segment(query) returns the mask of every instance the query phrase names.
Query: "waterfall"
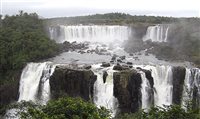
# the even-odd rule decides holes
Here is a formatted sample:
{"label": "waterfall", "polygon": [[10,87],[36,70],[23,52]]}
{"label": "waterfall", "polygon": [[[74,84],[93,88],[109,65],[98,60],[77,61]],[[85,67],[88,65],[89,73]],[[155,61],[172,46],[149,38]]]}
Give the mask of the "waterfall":
{"label": "waterfall", "polygon": [[173,89],[172,81],[173,77],[172,76],[172,68],[171,66],[167,66],[161,65],[163,66],[156,66],[153,68],[152,69],[152,76],[154,79],[154,86],[155,90],[154,95],[155,105],[161,106],[166,105],[171,105],[172,103],[172,87]]}
{"label": "waterfall", "polygon": [[158,24],[160,25],[153,26],[149,26],[147,29],[146,34],[143,38],[143,41],[151,40],[153,42],[167,42],[168,33],[169,27],[168,25]]}
{"label": "waterfall", "polygon": [[42,104],[44,104],[49,100],[50,96],[50,90],[49,79],[52,74],[53,74],[55,67],[55,66],[48,62],[43,62],[45,63],[31,63],[27,64],[27,65],[23,70],[22,74],[21,75],[19,91],[19,98],[18,100],[19,102],[23,100],[28,101],[38,102]]}
{"label": "waterfall", "polygon": [[[55,67],[55,65],[51,65],[53,64],[49,62],[45,62],[43,63],[28,63],[26,67],[23,69],[20,80],[19,93],[19,97],[18,102],[23,101],[31,101],[44,105],[50,98],[50,90],[49,79],[52,74],[53,74]],[[18,113],[19,109],[12,108],[14,109],[8,109],[5,115],[5,119],[19,119],[19,117]]]}
{"label": "waterfall", "polygon": [[[172,67],[170,66],[159,65],[153,66],[147,65],[142,68],[152,71],[151,72],[151,74],[153,78],[154,82],[154,104],[158,106],[169,105],[173,104],[172,103],[172,98],[173,86],[172,82],[173,76]],[[150,101],[145,99],[147,98],[141,100],[144,101],[148,101],[146,102],[142,102],[143,105],[144,103],[144,107],[148,109],[150,105],[150,104],[147,103]],[[150,87],[146,84],[143,84],[142,83],[142,88],[143,86]],[[141,94],[144,95],[145,97],[145,94]],[[148,81],[144,80],[145,81],[147,82]],[[145,93],[147,92],[142,92]],[[145,76],[141,76],[143,77]],[[144,79],[146,78],[142,78]],[[148,95],[147,93],[146,95]]]}
{"label": "waterfall", "polygon": [[[200,98],[199,100],[200,94],[200,69],[196,68],[188,69],[187,67],[186,71],[184,84],[182,103],[182,105],[185,109],[189,100],[190,101],[191,101],[195,99],[196,98],[197,98],[196,103],[197,101],[197,106],[200,106]],[[195,95],[198,97],[194,97],[195,94],[194,93],[198,93]],[[196,92],[195,92],[195,88],[196,88]]]}
{"label": "waterfall", "polygon": [[142,80],[141,88],[142,98],[142,109],[146,110],[147,112],[150,107],[151,105],[150,101],[151,99],[151,87],[149,82],[147,78],[146,77],[145,73],[144,72],[140,72]]}
{"label": "waterfall", "polygon": [[[121,42],[125,40],[128,40],[131,30],[128,26],[123,26],[115,25],[111,26],[105,25],[87,25],[81,26],[83,25],[70,26],[66,26],[62,25],[58,27],[61,29],[59,31],[57,27],[53,28],[49,28],[50,37],[55,40],[59,43],[63,43],[65,41],[74,42],[72,41],[81,42],[87,41],[92,42],[101,42],[106,43],[117,42]],[[60,33],[57,33],[58,32]]]}
{"label": "waterfall", "polygon": [[[95,74],[96,76],[97,74],[97,80],[94,85],[94,102],[99,108],[99,106],[103,106],[108,109],[111,110],[112,116],[114,117],[117,112],[118,104],[117,98],[114,97],[113,92],[113,86],[114,88],[113,81],[113,72],[115,72],[111,69],[114,67],[104,68],[100,68],[100,65],[93,65],[93,69],[92,69]],[[103,79],[103,72],[107,71],[105,72],[107,72],[106,82],[104,84]]]}

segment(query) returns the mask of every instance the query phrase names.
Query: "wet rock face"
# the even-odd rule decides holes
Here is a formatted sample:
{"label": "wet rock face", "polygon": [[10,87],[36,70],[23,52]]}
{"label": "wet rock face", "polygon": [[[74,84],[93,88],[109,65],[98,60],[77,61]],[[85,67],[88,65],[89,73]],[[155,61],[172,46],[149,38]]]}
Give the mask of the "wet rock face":
{"label": "wet rock face", "polygon": [[115,61],[118,56],[115,54],[114,54],[111,59],[111,60]]}
{"label": "wet rock face", "polygon": [[102,67],[110,67],[110,63],[102,62],[101,68]]}
{"label": "wet rock face", "polygon": [[85,69],[89,69],[88,70],[92,68],[92,66],[90,65],[86,65],[82,67]]}
{"label": "wet rock face", "polygon": [[108,74],[105,70],[103,73],[103,81],[105,84],[106,81],[106,77],[107,79]]}
{"label": "wet rock face", "polygon": [[152,76],[151,71],[143,69],[139,67],[136,68],[144,72],[148,81],[149,81],[151,88],[153,89],[154,84],[154,80]]}
{"label": "wet rock face", "polygon": [[53,99],[58,98],[63,96],[80,97],[86,100],[88,100],[92,99],[93,95],[93,86],[96,79],[97,78],[91,70],[79,69],[71,69],[67,67],[56,67],[56,68],[53,74],[50,78],[51,96]]}
{"label": "wet rock face", "polygon": [[88,48],[88,44],[86,43],[81,43],[73,42],[71,43],[67,41],[66,41],[62,44],[60,44],[60,46],[63,52],[64,51],[70,51],[79,50],[78,53],[82,54],[87,52],[83,51],[81,51],[87,49]]}
{"label": "wet rock face", "polygon": [[125,70],[127,71],[116,72],[115,71],[113,75],[114,85],[114,95],[118,100],[119,104],[119,108],[122,114],[123,113],[135,112],[140,108],[141,102],[141,90],[140,92],[142,80],[141,79],[141,75],[134,70]]}
{"label": "wet rock face", "polygon": [[131,68],[127,65],[122,65],[118,64],[114,66],[113,69],[114,70],[119,70],[117,71],[125,70],[129,70]]}
{"label": "wet rock face", "polygon": [[183,67],[173,67],[173,82],[172,80],[173,86],[173,91],[172,100],[173,104],[181,104],[181,100],[182,96],[183,88],[185,77],[186,69]]}

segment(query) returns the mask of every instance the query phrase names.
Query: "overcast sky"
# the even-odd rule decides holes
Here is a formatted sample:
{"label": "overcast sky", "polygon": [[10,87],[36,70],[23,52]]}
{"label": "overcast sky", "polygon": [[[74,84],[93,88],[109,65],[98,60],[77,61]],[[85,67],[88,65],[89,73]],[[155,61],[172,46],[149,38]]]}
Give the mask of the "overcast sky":
{"label": "overcast sky", "polygon": [[185,17],[200,17],[200,0],[0,0],[0,5],[1,9],[0,13],[4,15],[7,14],[11,15],[14,14],[18,13],[19,10],[23,10],[27,12],[35,12],[39,14],[41,16],[47,18],[55,17],[74,16],[86,15],[99,13],[118,12],[128,13],[134,15],[147,15],[164,16]]}

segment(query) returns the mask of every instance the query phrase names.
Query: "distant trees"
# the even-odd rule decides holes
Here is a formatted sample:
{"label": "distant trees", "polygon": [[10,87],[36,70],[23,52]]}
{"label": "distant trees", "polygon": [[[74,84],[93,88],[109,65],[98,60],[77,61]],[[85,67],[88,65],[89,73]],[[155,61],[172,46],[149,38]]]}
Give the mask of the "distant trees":
{"label": "distant trees", "polygon": [[140,23],[153,24],[168,23],[177,21],[177,18],[169,17],[162,17],[156,16],[158,17],[152,16],[133,16],[129,14],[121,13],[109,13],[105,14],[98,14],[85,16],[67,17],[57,18],[45,19],[46,24],[50,25],[65,24],[63,25],[70,24],[115,24],[119,25],[124,24],[133,24]]}

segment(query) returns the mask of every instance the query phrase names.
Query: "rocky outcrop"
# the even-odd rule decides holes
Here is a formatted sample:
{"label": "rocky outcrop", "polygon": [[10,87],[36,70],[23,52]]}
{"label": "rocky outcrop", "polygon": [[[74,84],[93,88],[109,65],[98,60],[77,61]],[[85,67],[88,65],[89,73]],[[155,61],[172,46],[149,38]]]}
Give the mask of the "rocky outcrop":
{"label": "rocky outcrop", "polygon": [[151,74],[151,71],[144,69],[143,69],[139,67],[137,67],[137,69],[144,72],[146,77],[150,84],[151,88],[153,88],[154,84],[154,80]]}
{"label": "rocky outcrop", "polygon": [[105,70],[103,73],[103,81],[105,84],[106,81],[106,77],[107,79],[108,74]]}
{"label": "rocky outcrop", "polygon": [[113,67],[113,70],[120,70],[118,71],[125,70],[129,70],[131,68],[127,65],[122,65],[118,63],[116,63],[118,64]]}
{"label": "rocky outcrop", "polygon": [[72,69],[68,67],[61,66],[57,66],[53,74],[50,78],[51,96],[53,98],[58,98],[63,96],[80,97],[86,100],[88,100],[92,99],[93,95],[93,87],[95,80],[96,82],[96,77],[92,71],[91,70],[81,69]]}
{"label": "rocky outcrop", "polygon": [[102,62],[101,68],[102,67],[110,67],[110,63]]}
{"label": "rocky outcrop", "polygon": [[141,104],[141,90],[140,92],[142,80],[141,79],[141,75],[135,70],[124,70],[126,71],[114,72],[113,76],[114,84],[114,95],[118,100],[119,104],[119,108],[122,114],[123,113],[135,112],[140,108]]}
{"label": "rocky outcrop", "polygon": [[86,43],[81,43],[73,42],[71,43],[67,41],[63,42],[65,43],[60,44],[60,47],[61,51],[66,51],[64,52],[68,51],[72,51],[79,50],[78,53],[82,54],[87,52],[83,51],[84,50],[88,48],[88,44]]}
{"label": "rocky outcrop", "polygon": [[181,104],[181,100],[182,96],[183,88],[185,78],[185,74],[186,70],[184,67],[173,67],[172,72],[173,70],[173,78],[172,82],[173,84],[173,88],[172,103],[175,104]]}

